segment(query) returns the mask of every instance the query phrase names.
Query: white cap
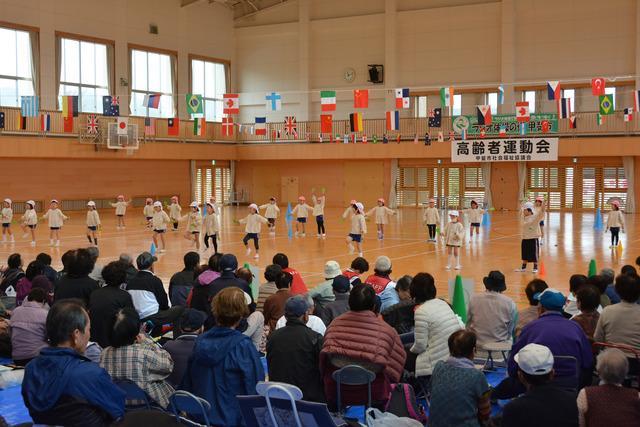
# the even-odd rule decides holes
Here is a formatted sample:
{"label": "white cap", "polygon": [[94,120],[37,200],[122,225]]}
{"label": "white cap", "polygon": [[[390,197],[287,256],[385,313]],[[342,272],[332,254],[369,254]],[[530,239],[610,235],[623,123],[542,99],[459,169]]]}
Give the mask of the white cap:
{"label": "white cap", "polygon": [[159,201],[155,201],[153,204],[154,207],[162,207],[162,203]]}
{"label": "white cap", "polygon": [[9,198],[5,198],[4,201],[5,202],[9,204],[10,205],[12,204],[12,200]]}
{"label": "white cap", "polygon": [[33,207],[35,207],[35,201],[31,200],[29,200],[25,202],[27,203],[25,204],[28,204],[32,206]]}
{"label": "white cap", "polygon": [[355,205],[357,209],[360,213],[364,214],[364,205],[360,202],[356,202]]}
{"label": "white cap", "polygon": [[531,202],[526,202],[525,204],[524,202],[523,209],[527,210],[526,209],[534,210],[534,204]]}
{"label": "white cap", "polygon": [[193,201],[190,205],[190,207],[197,207],[195,208],[199,207],[199,204],[195,201]]}
{"label": "white cap", "polygon": [[94,207],[96,206],[95,202],[93,201],[89,201],[87,204],[87,206]]}
{"label": "white cap", "polygon": [[56,199],[51,199],[50,203],[58,203],[60,202]]}
{"label": "white cap", "polygon": [[254,209],[257,212],[259,210],[257,204],[253,203],[248,206],[250,209]]}
{"label": "white cap", "polygon": [[215,209],[215,207],[213,203],[209,202],[208,202],[205,204],[213,209]]}
{"label": "white cap", "polygon": [[514,357],[514,359],[520,369],[524,372],[530,375],[544,375],[549,373],[553,369],[554,363],[554,359],[553,355],[548,347],[539,344],[531,343],[522,348]]}
{"label": "white cap", "polygon": [[452,216],[459,217],[459,212],[456,210],[450,210],[448,213],[448,215]]}

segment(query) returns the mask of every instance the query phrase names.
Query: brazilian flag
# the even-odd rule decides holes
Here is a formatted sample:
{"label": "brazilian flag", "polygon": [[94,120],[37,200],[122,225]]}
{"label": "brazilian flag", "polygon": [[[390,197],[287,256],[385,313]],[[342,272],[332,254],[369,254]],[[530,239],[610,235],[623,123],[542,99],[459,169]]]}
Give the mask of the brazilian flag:
{"label": "brazilian flag", "polygon": [[607,94],[599,96],[599,113],[602,115],[609,115],[614,113],[614,107],[613,96],[610,94]]}
{"label": "brazilian flag", "polygon": [[203,114],[203,109],[202,96],[195,94],[186,94],[186,100],[187,112],[190,114]]}

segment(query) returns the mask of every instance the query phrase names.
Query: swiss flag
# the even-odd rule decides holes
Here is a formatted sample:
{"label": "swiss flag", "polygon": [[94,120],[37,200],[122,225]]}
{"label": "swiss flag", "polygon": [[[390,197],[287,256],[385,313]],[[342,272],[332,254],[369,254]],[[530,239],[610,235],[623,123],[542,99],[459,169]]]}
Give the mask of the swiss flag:
{"label": "swiss flag", "polygon": [[117,126],[117,134],[120,135],[127,135],[128,131],[128,117],[118,117]]}
{"label": "swiss flag", "polygon": [[592,95],[594,96],[598,96],[605,95],[605,91],[606,83],[604,78],[600,77],[596,78],[593,78],[591,82],[592,90]]}
{"label": "swiss flag", "polygon": [[223,94],[223,114],[239,114],[239,107],[240,109],[239,100],[239,94]]}
{"label": "swiss flag", "polygon": [[368,108],[368,90],[354,90],[354,108]]}
{"label": "swiss flag", "polygon": [[482,127],[479,132],[480,138],[485,138],[486,134],[486,129],[483,127]]}
{"label": "swiss flag", "polygon": [[517,107],[515,109],[516,113],[516,120],[521,123],[530,121],[529,104],[526,100],[521,102],[516,102],[515,106]]}

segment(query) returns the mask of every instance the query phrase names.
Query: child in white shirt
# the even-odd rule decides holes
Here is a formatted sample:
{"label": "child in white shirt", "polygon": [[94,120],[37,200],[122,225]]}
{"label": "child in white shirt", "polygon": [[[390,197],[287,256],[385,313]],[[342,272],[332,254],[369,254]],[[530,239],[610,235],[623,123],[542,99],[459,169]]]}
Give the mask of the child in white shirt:
{"label": "child in white shirt", "polygon": [[367,217],[374,215],[375,221],[377,228],[378,239],[381,240],[384,238],[384,225],[388,223],[387,215],[394,215],[397,213],[395,211],[385,206],[385,201],[383,198],[379,198],[377,202],[377,206],[368,211],[365,215]]}
{"label": "child in white shirt", "polygon": [[268,220],[260,215],[258,207],[256,204],[249,204],[249,214],[244,218],[238,220],[239,223],[246,224],[245,229],[246,234],[243,240],[246,250],[247,255],[250,255],[251,250],[248,244],[249,240],[254,240],[255,253],[254,258],[259,259],[259,234],[261,230],[261,224],[267,224]]}
{"label": "child in white shirt", "polygon": [[153,203],[153,199],[151,198],[146,198],[145,203],[145,205],[143,209],[143,214],[145,218],[145,222],[147,225],[147,227],[149,227],[149,223],[153,216],[154,210]]}
{"label": "child in white shirt", "polygon": [[451,257],[453,257],[456,264],[454,269],[459,270],[461,269],[459,258],[459,250],[462,245],[464,237],[464,226],[459,220],[459,211],[453,210],[449,212],[450,222],[447,223],[441,234],[443,240],[446,246],[448,264],[447,262],[446,270],[451,270]]}
{"label": "child in white shirt", "polygon": [[259,206],[260,210],[264,209],[265,211],[264,217],[268,220],[268,227],[271,234],[275,234],[275,226],[277,217],[279,216],[280,210],[276,203],[276,198],[272,196],[269,200],[269,203]]}
{"label": "child in white shirt", "polygon": [[468,216],[470,224],[470,238],[472,238],[474,234],[474,229],[476,235],[479,235],[479,231],[481,224],[482,218],[485,211],[479,207],[478,203],[474,200],[471,200],[469,209],[465,210],[465,212]]}
{"label": "child in white shirt", "polygon": [[349,234],[346,240],[350,254],[354,252],[354,247],[353,242],[355,242],[358,250],[358,256],[363,257],[362,244],[362,237],[367,231],[366,222],[364,214],[364,207],[362,203],[358,202],[352,205],[353,215],[351,218],[351,226]]}
{"label": "child in white shirt", "polygon": [[116,203],[111,203],[111,207],[115,208],[115,212],[117,219],[117,230],[125,230],[125,224],[124,217],[126,213],[126,209],[128,205],[129,205],[131,201],[127,202],[125,199],[124,195],[118,195]]}
{"label": "child in white shirt", "polygon": [[185,233],[185,237],[186,239],[194,242],[198,251],[200,250],[200,231],[202,227],[202,216],[200,215],[200,211],[198,203],[194,201],[190,204],[191,212],[186,216],[187,222],[187,230]]}
{"label": "child in white shirt", "polygon": [[3,236],[2,241],[3,243],[7,242],[7,234],[11,243],[15,243],[15,238],[13,235],[11,228],[11,224],[13,217],[12,200],[8,198],[4,199],[3,207],[1,211],[2,227],[2,234]]}
{"label": "child in white shirt", "polygon": [[[159,250],[160,254],[166,252],[166,244],[164,234],[166,232],[167,226],[171,221],[168,215],[163,210],[162,202],[156,200],[153,205],[154,207],[154,213],[152,218],[150,222],[151,224],[151,228],[154,232],[153,237],[153,241],[155,245]],[[158,237],[162,243],[162,247],[159,248],[158,243]]]}
{"label": "child in white shirt", "polygon": [[50,203],[50,207],[48,211],[43,215],[43,219],[48,219],[48,223],[50,230],[50,246],[60,247],[60,239],[59,232],[63,225],[65,220],[69,219],[58,207],[59,203],[57,199],[52,199]]}
{"label": "child in white shirt", "polygon": [[215,213],[213,203],[208,202],[206,206],[206,215],[203,220],[204,242],[206,249],[210,248],[208,240],[211,239],[214,249],[214,253],[218,253],[217,239],[217,235],[219,230],[219,224],[218,217]]}
{"label": "child in white shirt", "polygon": [[607,217],[606,231],[611,231],[611,244],[610,248],[614,248],[618,247],[619,243],[619,233],[621,230],[624,232],[625,223],[624,222],[624,218],[620,209],[620,203],[616,200],[611,202],[612,208],[610,212]]}
{"label": "child in white shirt", "polygon": [[172,231],[177,231],[180,218],[181,218],[181,212],[182,208],[179,204],[178,197],[173,195],[171,198],[171,203],[169,207],[169,216],[171,220],[172,224]]}
{"label": "child in white shirt", "polygon": [[35,230],[36,229],[38,220],[36,211],[35,210],[35,202],[32,200],[28,200],[25,204],[25,211],[21,218],[22,222],[21,227],[24,233],[22,237],[25,238],[31,235],[31,241],[30,245],[33,247],[36,245]]}
{"label": "child in white shirt", "polygon": [[429,239],[430,242],[436,242],[436,236],[437,226],[440,222],[439,210],[435,206],[435,200],[430,198],[428,206],[425,210],[423,216],[423,222],[427,225],[428,229]]}
{"label": "child in white shirt", "polygon": [[316,197],[315,193],[312,195],[313,209],[313,214],[316,220],[317,228],[317,237],[326,237],[326,232],[324,224],[324,210],[326,199],[324,193],[320,196]]}
{"label": "child in white shirt", "polygon": [[[306,237],[306,223],[309,211],[312,211],[313,208],[307,204],[304,196],[299,196],[298,200],[298,204],[293,208],[292,213],[296,218],[296,236],[301,235],[302,237]],[[302,230],[300,233],[300,227]]]}
{"label": "child in white shirt", "polygon": [[101,225],[99,215],[96,209],[96,205],[94,201],[89,201],[87,204],[88,209],[87,214],[87,218],[86,222],[88,231],[87,232],[87,237],[90,244],[98,245],[97,234],[98,227]]}

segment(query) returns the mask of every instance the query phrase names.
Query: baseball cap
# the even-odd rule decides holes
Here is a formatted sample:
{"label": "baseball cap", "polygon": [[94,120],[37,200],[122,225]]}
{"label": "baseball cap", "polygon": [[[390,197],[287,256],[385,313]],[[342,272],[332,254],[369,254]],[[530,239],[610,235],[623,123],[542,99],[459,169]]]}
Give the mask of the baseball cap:
{"label": "baseball cap", "polygon": [[144,251],[146,252],[143,252],[137,257],[136,262],[138,269],[142,270],[150,268],[153,264],[153,263],[157,261],[157,257],[153,256],[151,253]]}
{"label": "baseball cap", "polygon": [[332,286],[333,290],[338,293],[345,293],[349,291],[351,286],[351,282],[350,281],[346,276],[342,275],[338,275],[333,279]]}
{"label": "baseball cap", "polygon": [[299,317],[304,315],[307,311],[309,307],[305,297],[299,295],[291,297],[286,301],[285,306],[285,316],[290,317]]}
{"label": "baseball cap", "polygon": [[378,271],[383,272],[387,271],[391,269],[391,260],[386,256],[379,256],[376,260],[374,265],[374,269]]}
{"label": "baseball cap", "polygon": [[27,203],[25,204],[28,204],[32,206],[33,207],[35,207],[35,201],[31,200],[29,200],[25,202]]}
{"label": "baseball cap", "polygon": [[95,207],[96,205],[94,201],[88,201],[87,206]]}
{"label": "baseball cap", "polygon": [[225,271],[235,271],[238,267],[238,262],[236,257],[232,254],[225,254],[220,258],[219,265],[220,269],[224,272]]}
{"label": "baseball cap", "polygon": [[184,310],[184,311],[180,319],[180,328],[184,331],[195,331],[202,327],[206,318],[206,314],[198,310],[188,308]]}
{"label": "baseball cap", "polygon": [[553,355],[548,347],[539,344],[531,343],[522,348],[514,357],[515,362],[517,363],[520,370],[530,375],[544,375],[549,373],[553,369],[554,363],[554,359]]}
{"label": "baseball cap", "polygon": [[562,311],[563,308],[566,301],[566,299],[562,293],[556,289],[552,288],[547,288],[542,292],[534,294],[534,299],[539,301],[542,306],[546,309],[556,311]]}
{"label": "baseball cap", "polygon": [[341,271],[339,263],[333,260],[331,260],[326,262],[324,269],[324,277],[327,279],[332,279],[341,274]]}

